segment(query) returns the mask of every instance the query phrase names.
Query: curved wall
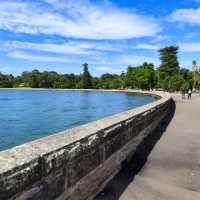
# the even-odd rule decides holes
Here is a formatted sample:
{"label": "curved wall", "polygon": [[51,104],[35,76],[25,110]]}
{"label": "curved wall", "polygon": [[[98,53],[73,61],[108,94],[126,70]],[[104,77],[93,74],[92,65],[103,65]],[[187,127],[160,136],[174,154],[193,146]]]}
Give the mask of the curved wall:
{"label": "curved wall", "polygon": [[172,100],[168,93],[160,92],[154,92],[150,94],[161,97],[161,98],[153,103],[109,117],[84,125],[50,136],[10,149],[6,151],[0,152],[0,199],[14,199],[49,200],[53,199],[60,200],[88,200],[93,198],[120,169],[123,161],[130,158],[134,153],[137,147],[143,140],[147,136],[154,131],[166,115],[169,114]]}

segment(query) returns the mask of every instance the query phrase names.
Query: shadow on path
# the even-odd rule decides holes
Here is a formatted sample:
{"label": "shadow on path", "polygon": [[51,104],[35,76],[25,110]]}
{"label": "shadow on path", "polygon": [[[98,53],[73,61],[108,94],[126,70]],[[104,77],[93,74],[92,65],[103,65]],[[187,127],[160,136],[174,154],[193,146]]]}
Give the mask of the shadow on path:
{"label": "shadow on path", "polygon": [[145,164],[147,160],[149,155],[158,141],[161,137],[165,131],[168,125],[172,119],[174,115],[176,107],[175,102],[172,102],[172,107],[171,105],[170,111],[168,115],[162,122],[158,128],[151,134],[146,138],[144,140],[138,147],[135,154],[134,155],[130,162],[126,163],[124,163],[122,168],[120,172],[109,182],[105,188],[94,200],[118,200],[122,194],[129,184],[130,183],[134,180],[134,178],[143,167]]}

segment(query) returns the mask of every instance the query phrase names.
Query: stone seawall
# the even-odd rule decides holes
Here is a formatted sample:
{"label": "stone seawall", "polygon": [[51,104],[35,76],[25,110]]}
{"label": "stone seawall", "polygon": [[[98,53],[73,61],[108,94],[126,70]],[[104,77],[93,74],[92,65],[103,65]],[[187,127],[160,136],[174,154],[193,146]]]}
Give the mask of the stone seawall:
{"label": "stone seawall", "polygon": [[27,199],[36,200],[89,200],[93,198],[120,169],[123,162],[131,157],[134,153],[136,148],[143,140],[147,136],[154,131],[166,115],[169,114],[172,101],[169,94],[161,92],[151,93],[162,98],[153,103],[109,117],[56,134],[4,151],[0,152],[0,200],[12,199],[23,200]]}

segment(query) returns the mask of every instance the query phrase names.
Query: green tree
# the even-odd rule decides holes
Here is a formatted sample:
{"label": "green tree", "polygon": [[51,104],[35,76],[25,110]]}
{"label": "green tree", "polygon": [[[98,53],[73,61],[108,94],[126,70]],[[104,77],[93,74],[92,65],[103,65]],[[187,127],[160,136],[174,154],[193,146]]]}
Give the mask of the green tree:
{"label": "green tree", "polygon": [[5,75],[1,73],[0,74],[0,88],[12,88],[14,83],[14,77],[11,75]]}
{"label": "green tree", "polygon": [[161,64],[158,70],[159,70],[158,77],[158,85],[160,85],[163,89],[167,90],[165,89],[169,90],[172,84],[172,80],[174,80],[174,76],[176,77],[177,74],[179,74],[179,68],[180,70],[179,63],[177,57],[178,51],[178,47],[176,46],[171,46],[163,48],[162,47],[159,51],[160,55]]}
{"label": "green tree", "polygon": [[122,80],[120,76],[116,74],[112,74],[107,73],[103,74],[100,78],[100,88],[105,89],[120,89],[122,86]]}
{"label": "green tree", "polygon": [[126,75],[125,82],[126,87],[132,88],[136,88],[138,87],[137,82],[137,69],[136,67],[128,66]]}
{"label": "green tree", "polygon": [[101,88],[100,78],[96,77],[95,76],[92,80],[92,86],[94,89],[98,89]]}
{"label": "green tree", "polygon": [[185,80],[192,80],[193,79],[193,75],[191,71],[189,69],[181,68],[180,70],[180,74],[183,78]]}
{"label": "green tree", "polygon": [[146,63],[145,61],[145,63],[137,68],[137,77],[138,87],[142,89],[149,89],[154,87],[155,75],[154,68],[153,64],[149,63]]}
{"label": "green tree", "polygon": [[[59,78],[60,77],[62,76],[60,75],[56,72],[52,71],[48,72],[49,71],[43,71],[45,72],[41,72],[39,78],[39,82],[38,86],[41,88],[54,88],[55,84],[55,83]],[[61,86],[60,88],[62,88]]]}
{"label": "green tree", "polygon": [[199,90],[200,88],[200,73],[198,72],[197,71],[196,78],[196,86]]}
{"label": "green tree", "polygon": [[40,75],[41,75],[39,71],[38,70],[34,70],[30,73],[29,82],[30,87],[34,88],[38,88],[39,87]]}
{"label": "green tree", "polygon": [[86,63],[84,63],[83,66],[82,82],[82,86],[84,89],[88,89],[92,88],[92,77],[89,72],[88,68],[88,64]]}
{"label": "green tree", "polygon": [[126,77],[124,82],[125,82],[126,87],[134,88],[147,89],[153,88],[155,83],[155,73],[153,64],[145,62],[141,65],[136,67],[132,67],[130,66],[128,67]]}

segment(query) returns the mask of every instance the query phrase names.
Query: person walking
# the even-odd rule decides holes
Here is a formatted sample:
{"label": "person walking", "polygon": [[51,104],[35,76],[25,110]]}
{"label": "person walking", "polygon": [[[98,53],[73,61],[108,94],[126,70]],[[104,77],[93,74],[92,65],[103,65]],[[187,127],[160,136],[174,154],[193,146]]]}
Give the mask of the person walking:
{"label": "person walking", "polygon": [[189,88],[188,95],[188,99],[191,99],[192,94],[192,90],[190,89]]}
{"label": "person walking", "polygon": [[185,90],[183,89],[181,90],[182,100],[185,100]]}

